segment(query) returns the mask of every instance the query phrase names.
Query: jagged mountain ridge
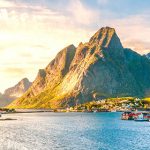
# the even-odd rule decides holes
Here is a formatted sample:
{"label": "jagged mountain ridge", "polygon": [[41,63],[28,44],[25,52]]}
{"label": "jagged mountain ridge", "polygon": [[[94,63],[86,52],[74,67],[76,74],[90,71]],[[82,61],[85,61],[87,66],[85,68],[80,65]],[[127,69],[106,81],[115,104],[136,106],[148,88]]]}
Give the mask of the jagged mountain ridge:
{"label": "jagged mountain ridge", "polygon": [[14,108],[52,108],[65,107],[81,103],[95,99],[99,99],[105,97],[130,96],[145,96],[149,95],[150,85],[150,61],[145,57],[138,54],[130,49],[125,49],[122,45],[119,38],[116,33],[114,29],[109,27],[103,27],[94,34],[87,43],[80,43],[76,49],[73,45],[68,46],[58,53],[58,54],[44,70],[40,70],[37,77],[30,88],[23,96],[12,103],[9,107]]}
{"label": "jagged mountain ridge", "polygon": [[16,85],[5,90],[3,94],[0,94],[0,107],[3,107],[9,104],[14,100],[17,98],[21,97],[28,89],[31,85],[31,83],[27,78],[23,78],[23,79],[16,84]]}

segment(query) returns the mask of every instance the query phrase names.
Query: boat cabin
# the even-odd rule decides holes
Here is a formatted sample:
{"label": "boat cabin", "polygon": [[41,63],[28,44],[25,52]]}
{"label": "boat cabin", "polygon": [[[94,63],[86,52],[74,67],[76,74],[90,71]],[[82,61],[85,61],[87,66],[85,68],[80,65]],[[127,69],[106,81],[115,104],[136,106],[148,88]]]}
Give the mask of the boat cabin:
{"label": "boat cabin", "polygon": [[122,120],[134,120],[134,118],[136,114],[135,113],[130,111],[127,111],[123,113],[121,117]]}

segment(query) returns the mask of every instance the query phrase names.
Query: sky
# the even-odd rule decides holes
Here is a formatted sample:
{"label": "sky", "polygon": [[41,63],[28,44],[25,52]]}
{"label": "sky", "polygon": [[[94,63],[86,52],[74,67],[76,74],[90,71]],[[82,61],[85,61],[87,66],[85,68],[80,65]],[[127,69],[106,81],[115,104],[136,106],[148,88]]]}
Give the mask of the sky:
{"label": "sky", "polygon": [[134,50],[141,54],[145,54],[150,52],[150,6],[150,0],[0,0],[0,92],[3,92],[7,88],[13,86],[23,78],[26,77],[32,82],[35,78],[39,69],[46,67],[59,51],[68,45],[73,44],[77,47],[80,42],[85,42],[100,28],[104,26],[109,26],[115,28],[116,31],[122,42],[123,46]]}

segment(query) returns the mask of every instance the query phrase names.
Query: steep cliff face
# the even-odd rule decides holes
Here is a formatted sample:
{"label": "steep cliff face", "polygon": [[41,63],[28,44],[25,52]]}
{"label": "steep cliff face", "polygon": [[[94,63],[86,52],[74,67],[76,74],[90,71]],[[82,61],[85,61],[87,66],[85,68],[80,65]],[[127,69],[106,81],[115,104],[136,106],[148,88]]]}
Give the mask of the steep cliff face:
{"label": "steep cliff face", "polygon": [[150,84],[150,61],[145,57],[140,55],[133,51],[129,49],[124,49],[114,29],[109,27],[104,27],[99,30],[90,38],[89,42],[85,43],[80,43],[76,49],[72,44],[61,51],[60,51],[54,60],[43,70],[42,76],[38,74],[30,89],[19,99],[18,99],[9,106],[14,108],[18,107],[23,108],[53,108],[64,107],[74,105],[77,103],[81,103],[95,99],[100,99],[104,97],[131,96],[144,96],[149,94]]}
{"label": "steep cliff face", "polygon": [[29,98],[35,96],[36,96],[42,92],[42,91],[47,89],[52,90],[61,82],[63,78],[67,73],[69,70],[70,64],[74,57],[75,53],[75,49],[76,49],[74,45],[70,45],[68,46],[59,52],[55,58],[55,59],[52,60],[45,69],[40,69],[38,74],[32,85],[28,91],[27,92],[25,97],[27,96]]}
{"label": "steep cliff face", "polygon": [[74,45],[69,45],[59,52],[55,58],[49,63],[45,69],[40,69],[38,74],[32,85],[26,93],[21,97],[19,101],[18,100],[13,103],[12,105],[16,104],[17,105],[20,107],[20,102],[23,107],[33,107],[31,108],[38,107],[44,107],[46,106],[42,106],[46,103],[45,101],[49,100],[55,96],[56,92],[56,87],[58,87],[62,81],[64,77],[68,73],[70,65],[74,57],[76,48],[75,47]]}
{"label": "steep cliff face", "polygon": [[26,78],[23,79],[14,86],[5,90],[3,94],[0,94],[0,107],[6,106],[7,105],[11,103],[11,102],[17,98],[21,97],[28,89],[31,85],[31,82]]}

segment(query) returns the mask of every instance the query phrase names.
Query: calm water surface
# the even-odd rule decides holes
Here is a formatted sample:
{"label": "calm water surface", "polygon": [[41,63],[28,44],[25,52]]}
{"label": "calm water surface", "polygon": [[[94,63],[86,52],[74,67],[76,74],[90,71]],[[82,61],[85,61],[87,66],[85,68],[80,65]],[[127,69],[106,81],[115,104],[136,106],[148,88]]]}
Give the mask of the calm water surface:
{"label": "calm water surface", "polygon": [[146,122],[124,121],[120,120],[120,113],[33,113],[31,114],[19,114],[3,115],[6,117],[16,118],[19,120],[0,122],[0,150],[62,150],[150,150],[150,122]]}

